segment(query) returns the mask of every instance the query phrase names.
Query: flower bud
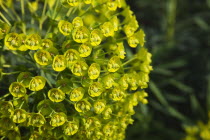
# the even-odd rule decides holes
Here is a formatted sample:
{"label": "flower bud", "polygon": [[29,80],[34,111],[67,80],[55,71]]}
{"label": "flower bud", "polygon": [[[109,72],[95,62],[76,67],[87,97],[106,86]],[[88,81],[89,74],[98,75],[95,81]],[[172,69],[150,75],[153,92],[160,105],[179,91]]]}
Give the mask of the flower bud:
{"label": "flower bud", "polygon": [[10,85],[9,89],[10,93],[15,97],[19,97],[18,98],[22,97],[26,95],[26,90],[23,84],[19,82],[14,82]]}
{"label": "flower bud", "polygon": [[44,88],[46,83],[46,81],[44,77],[40,76],[35,76],[35,78],[34,76],[30,82],[29,87],[29,89],[32,91],[38,91]]}

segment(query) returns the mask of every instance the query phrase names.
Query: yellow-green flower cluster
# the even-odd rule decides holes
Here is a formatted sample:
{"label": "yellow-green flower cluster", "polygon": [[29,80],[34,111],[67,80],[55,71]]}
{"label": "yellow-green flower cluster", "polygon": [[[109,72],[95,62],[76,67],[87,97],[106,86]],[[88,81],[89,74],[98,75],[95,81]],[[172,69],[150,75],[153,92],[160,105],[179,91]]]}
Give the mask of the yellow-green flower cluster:
{"label": "yellow-green flower cluster", "polygon": [[[16,80],[9,85],[8,90],[12,98],[0,98],[0,136],[11,139],[21,139],[23,138],[32,140],[39,139],[67,139],[114,140],[120,140],[125,139],[125,131],[128,125],[133,123],[132,115],[135,114],[134,108],[138,103],[147,104],[148,100],[145,98],[149,95],[144,91],[149,81],[149,74],[152,69],[150,65],[151,61],[151,55],[144,46],[144,32],[140,28],[135,16],[124,0],[65,0],[51,1],[45,0],[44,3],[36,1],[33,3],[29,1],[28,5],[34,5],[34,8],[29,9],[33,16],[38,16],[37,10],[41,7],[48,10],[46,18],[44,21],[45,10],[39,20],[39,28],[40,32],[30,29],[30,26],[26,26],[23,32],[18,32],[12,28],[10,29],[9,23],[0,23],[0,38],[4,44],[6,50],[18,54],[23,55],[27,61],[34,63],[31,71],[24,72],[20,72]],[[138,52],[129,59],[126,55],[126,48],[129,46],[135,49],[138,45]],[[45,26],[41,27],[43,22],[46,22]],[[20,1],[24,4],[23,0]]]}
{"label": "yellow-green flower cluster", "polygon": [[199,121],[198,121],[197,125],[187,126],[185,126],[185,130],[186,134],[185,138],[182,140],[209,140],[210,138],[210,111],[209,114],[208,121],[206,123]]}

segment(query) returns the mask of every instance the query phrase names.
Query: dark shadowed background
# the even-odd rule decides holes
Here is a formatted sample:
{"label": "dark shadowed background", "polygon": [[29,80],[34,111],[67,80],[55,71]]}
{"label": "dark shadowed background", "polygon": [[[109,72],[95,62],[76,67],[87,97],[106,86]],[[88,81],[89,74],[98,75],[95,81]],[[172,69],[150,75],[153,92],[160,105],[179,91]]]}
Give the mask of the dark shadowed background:
{"label": "dark shadowed background", "polygon": [[134,117],[135,121],[127,130],[127,140],[179,140],[185,136],[184,125],[194,125],[198,120],[207,121],[207,113],[210,108],[210,0],[128,0],[129,5],[134,12],[138,20],[140,25],[144,30],[146,34],[146,46],[153,55],[153,69],[154,69],[150,75],[150,83],[148,91],[149,93],[149,104],[146,106],[140,105],[136,107],[136,113]]}

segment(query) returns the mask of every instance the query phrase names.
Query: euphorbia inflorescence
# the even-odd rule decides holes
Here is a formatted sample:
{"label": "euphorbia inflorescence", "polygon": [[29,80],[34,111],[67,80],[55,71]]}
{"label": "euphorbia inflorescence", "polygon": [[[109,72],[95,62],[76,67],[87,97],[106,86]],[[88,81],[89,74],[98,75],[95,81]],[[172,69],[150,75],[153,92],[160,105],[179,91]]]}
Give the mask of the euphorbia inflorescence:
{"label": "euphorbia inflorescence", "polygon": [[[148,95],[144,90],[147,86],[149,79],[149,74],[152,69],[150,65],[151,61],[151,55],[144,46],[145,40],[145,36],[144,31],[140,28],[135,16],[124,0],[36,0],[32,2],[28,0],[18,0],[20,1],[8,0],[11,2],[0,1],[0,52],[2,63],[0,63],[0,73],[3,77],[1,82],[8,87],[0,87],[1,91],[0,104],[0,137],[4,138],[15,139],[66,139],[115,140],[125,139],[125,131],[128,125],[133,123],[132,116],[135,113],[134,108],[138,103],[147,104],[148,102],[146,98]],[[127,56],[126,51],[129,47],[134,48],[138,47],[136,54]],[[7,75],[10,82],[6,82]],[[18,74],[11,77],[10,74]],[[21,11],[21,14],[16,13]]]}

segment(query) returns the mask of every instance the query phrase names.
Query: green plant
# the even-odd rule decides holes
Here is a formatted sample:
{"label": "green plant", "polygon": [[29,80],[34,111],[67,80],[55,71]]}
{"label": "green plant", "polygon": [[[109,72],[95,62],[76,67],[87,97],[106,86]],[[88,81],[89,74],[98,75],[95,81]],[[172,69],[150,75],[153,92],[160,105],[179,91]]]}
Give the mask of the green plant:
{"label": "green plant", "polygon": [[[6,138],[13,139],[65,139],[124,139],[126,126],[133,123],[131,116],[136,113],[133,109],[138,103],[147,104],[147,94],[144,90],[147,86],[149,79],[148,75],[152,69],[150,65],[151,61],[151,55],[144,46],[144,31],[139,26],[135,16],[124,0],[50,0],[42,0],[31,1],[27,0],[13,1],[1,1],[0,20],[0,70],[1,74],[0,89],[1,94],[0,101],[0,135],[2,139]],[[136,54],[132,56],[129,47],[134,48],[139,48]]]}

